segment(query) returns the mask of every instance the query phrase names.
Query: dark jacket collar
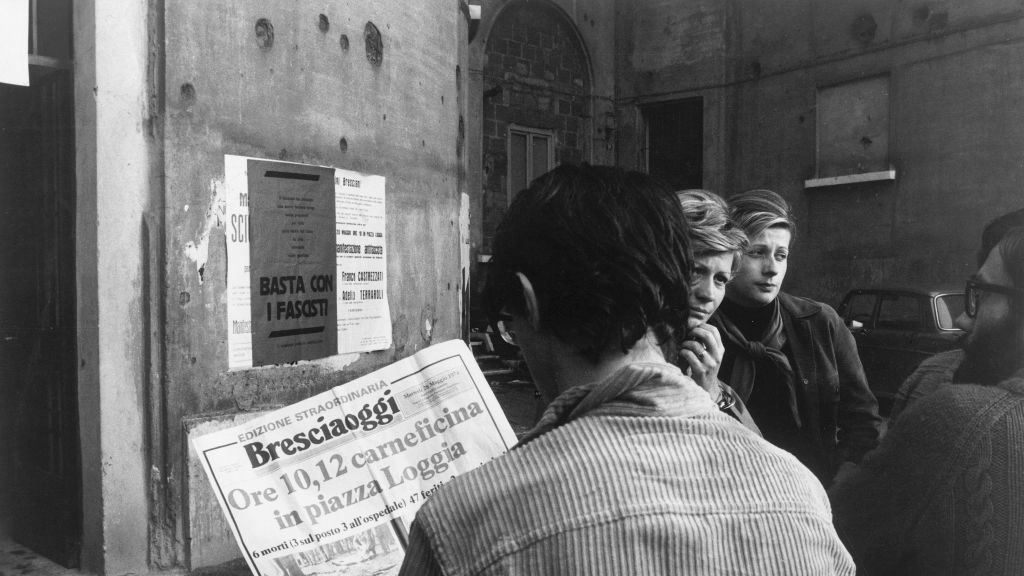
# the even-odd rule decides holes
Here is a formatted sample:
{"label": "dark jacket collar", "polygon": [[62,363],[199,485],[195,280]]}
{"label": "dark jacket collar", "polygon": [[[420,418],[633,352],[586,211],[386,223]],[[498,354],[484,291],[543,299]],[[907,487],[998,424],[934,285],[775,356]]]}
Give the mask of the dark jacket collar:
{"label": "dark jacket collar", "polygon": [[795,318],[806,318],[820,313],[822,309],[821,304],[812,300],[800,297],[793,296],[781,291],[778,296],[778,300],[785,311]]}

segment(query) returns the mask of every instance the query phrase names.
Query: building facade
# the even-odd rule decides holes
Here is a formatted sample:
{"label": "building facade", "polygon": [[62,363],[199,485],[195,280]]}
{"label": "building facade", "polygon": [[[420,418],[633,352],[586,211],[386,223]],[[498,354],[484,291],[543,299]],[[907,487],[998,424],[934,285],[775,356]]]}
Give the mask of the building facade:
{"label": "building facade", "polygon": [[[799,224],[786,290],[834,303],[851,286],[881,283],[956,283],[973,268],[977,237],[986,220],[1024,205],[1024,125],[1013,120],[1024,114],[1024,7],[1016,1],[776,0],[480,0],[480,19],[465,0],[354,2],[319,6],[276,0],[257,5],[230,0],[197,3],[36,0],[32,87],[2,87],[0,162],[7,274],[2,282],[3,376],[0,380],[2,528],[60,562],[105,575],[197,569],[237,558],[237,549],[187,444],[190,434],[318,393],[484,324],[476,302],[495,228],[517,191],[554,164],[580,161],[649,171],[678,187],[703,187],[727,195],[751,188],[774,188],[794,204]],[[225,154],[281,160],[383,175],[387,179],[388,279],[393,345],[387,350],[244,370],[227,370]]]}
{"label": "building facade", "polygon": [[703,186],[726,195],[753,188],[771,188],[792,202],[799,222],[786,290],[836,304],[848,288],[886,283],[956,286],[973,270],[977,239],[985,222],[1009,210],[1024,207],[1022,145],[1024,133],[1014,119],[1024,112],[1021,99],[1024,28],[1019,2],[897,2],[888,0],[812,1],[737,0],[729,2],[639,2],[619,13],[616,29],[616,88],[620,164],[642,169],[649,164],[649,120],[659,105],[697,100],[703,105]]}

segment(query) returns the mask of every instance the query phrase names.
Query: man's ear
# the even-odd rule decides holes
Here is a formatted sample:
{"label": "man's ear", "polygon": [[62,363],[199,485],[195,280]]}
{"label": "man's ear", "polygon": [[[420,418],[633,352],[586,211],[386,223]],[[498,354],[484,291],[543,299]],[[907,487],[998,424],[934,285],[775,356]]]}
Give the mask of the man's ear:
{"label": "man's ear", "polygon": [[526,307],[527,319],[534,331],[538,331],[540,327],[539,306],[536,294],[529,278],[520,272],[516,272],[516,276],[520,282]]}

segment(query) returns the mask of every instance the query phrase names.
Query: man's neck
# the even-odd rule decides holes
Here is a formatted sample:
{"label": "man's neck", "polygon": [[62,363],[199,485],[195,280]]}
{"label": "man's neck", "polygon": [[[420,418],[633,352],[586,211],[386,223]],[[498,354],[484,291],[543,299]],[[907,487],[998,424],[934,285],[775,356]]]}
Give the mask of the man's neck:
{"label": "man's neck", "polygon": [[[605,352],[597,363],[593,363],[566,346],[566,350],[554,352],[559,359],[552,367],[551,375],[552,381],[557,389],[556,396],[571,388],[586,383],[604,380],[627,365],[644,362],[667,363],[653,334],[649,333],[625,353],[617,349],[611,349]],[[564,346],[560,341],[557,346]]]}

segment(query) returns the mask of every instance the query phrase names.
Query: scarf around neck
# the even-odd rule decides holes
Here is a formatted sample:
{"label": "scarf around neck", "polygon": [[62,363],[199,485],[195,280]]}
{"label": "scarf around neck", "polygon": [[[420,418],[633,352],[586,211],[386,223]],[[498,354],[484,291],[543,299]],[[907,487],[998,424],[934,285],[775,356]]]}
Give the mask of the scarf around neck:
{"label": "scarf around neck", "polygon": [[745,399],[749,399],[757,380],[757,362],[762,361],[769,361],[782,376],[788,391],[788,402],[790,410],[798,428],[802,428],[802,421],[798,409],[794,370],[788,358],[782,350],[787,341],[778,297],[771,304],[770,319],[760,340],[749,340],[737,324],[723,313],[722,307],[710,322],[718,327],[724,338],[738,349],[739,353],[734,360],[727,383]]}

